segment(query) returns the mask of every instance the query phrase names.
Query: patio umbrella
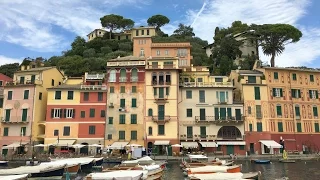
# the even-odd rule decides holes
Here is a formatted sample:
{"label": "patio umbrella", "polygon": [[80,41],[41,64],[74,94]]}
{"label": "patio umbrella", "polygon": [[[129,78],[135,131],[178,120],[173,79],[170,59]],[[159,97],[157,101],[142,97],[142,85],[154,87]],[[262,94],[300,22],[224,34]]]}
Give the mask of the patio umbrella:
{"label": "patio umbrella", "polygon": [[142,145],[136,144],[128,144],[130,145],[126,145],[126,147],[142,147]]}
{"label": "patio umbrella", "polygon": [[184,147],[182,145],[178,144],[175,144],[170,146],[174,147]]}
{"label": "patio umbrella", "polygon": [[104,145],[95,144],[91,144],[93,145],[89,145],[87,146],[94,147],[102,147]]}

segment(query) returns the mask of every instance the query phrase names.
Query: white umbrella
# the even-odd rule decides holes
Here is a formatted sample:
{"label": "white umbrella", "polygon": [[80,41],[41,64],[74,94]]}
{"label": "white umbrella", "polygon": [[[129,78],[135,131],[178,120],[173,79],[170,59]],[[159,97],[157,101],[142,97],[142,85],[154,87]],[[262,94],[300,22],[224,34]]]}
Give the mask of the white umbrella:
{"label": "white umbrella", "polygon": [[73,145],[69,146],[70,147],[77,148],[81,148],[87,145],[78,144]]}
{"label": "white umbrella", "polygon": [[175,144],[170,146],[174,147],[184,147],[182,145],[178,144]]}
{"label": "white umbrella", "polygon": [[128,144],[130,145],[126,145],[126,147],[142,147],[142,145],[136,144]]}
{"label": "white umbrella", "polygon": [[95,144],[91,144],[93,145],[89,145],[87,146],[94,147],[102,147],[104,145]]}

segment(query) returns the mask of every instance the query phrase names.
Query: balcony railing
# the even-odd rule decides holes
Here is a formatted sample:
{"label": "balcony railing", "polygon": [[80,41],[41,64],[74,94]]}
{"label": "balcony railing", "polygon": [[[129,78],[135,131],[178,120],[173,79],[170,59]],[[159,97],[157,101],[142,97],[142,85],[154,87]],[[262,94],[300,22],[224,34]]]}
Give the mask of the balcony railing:
{"label": "balcony railing", "polygon": [[131,82],[138,82],[138,77],[132,77],[130,78]]}
{"label": "balcony railing", "polygon": [[233,87],[233,86],[232,82],[183,82],[179,84],[181,85],[179,86],[188,87]]}
{"label": "balcony railing", "polygon": [[0,117],[2,123],[8,123],[6,124],[15,123],[29,123],[31,119],[30,116],[23,117],[21,116],[11,116],[10,118],[2,117]]}
{"label": "balcony railing", "polygon": [[127,82],[127,77],[119,77],[119,82]]}
{"label": "balcony railing", "polygon": [[197,123],[206,122],[220,123],[237,122],[243,122],[244,119],[242,115],[240,117],[238,116],[228,116],[224,117],[214,116],[195,116],[195,120]]}
{"label": "balcony railing", "polygon": [[116,78],[110,78],[109,77],[108,82],[116,82]]}
{"label": "balcony railing", "polygon": [[165,81],[151,81],[151,84],[154,86],[167,86],[171,85],[171,81],[163,82]]}
{"label": "balcony railing", "polygon": [[172,119],[171,118],[170,116],[152,116],[151,118],[154,122],[161,123],[161,122],[164,123],[168,122]]}
{"label": "balcony railing", "polygon": [[7,86],[23,85],[39,85],[43,84],[43,81],[37,80],[26,80],[24,81],[10,81],[5,84]]}
{"label": "balcony railing", "polygon": [[214,140],[216,139],[216,135],[199,135],[187,134],[183,134],[181,135],[180,136],[180,140],[200,140],[198,139],[204,140],[202,139],[209,140]]}
{"label": "balcony railing", "polygon": [[103,74],[87,74],[86,79],[87,80],[100,80],[104,79],[105,75]]}
{"label": "balcony railing", "polygon": [[156,65],[147,65],[146,68],[149,69],[176,69],[177,67],[177,65],[175,64],[161,64],[163,65],[158,64]]}
{"label": "balcony railing", "polygon": [[79,87],[83,90],[107,90],[107,89],[106,85],[82,85]]}
{"label": "balcony railing", "polygon": [[167,100],[168,99],[168,95],[164,95],[162,96],[158,95],[154,95],[154,99],[157,100]]}

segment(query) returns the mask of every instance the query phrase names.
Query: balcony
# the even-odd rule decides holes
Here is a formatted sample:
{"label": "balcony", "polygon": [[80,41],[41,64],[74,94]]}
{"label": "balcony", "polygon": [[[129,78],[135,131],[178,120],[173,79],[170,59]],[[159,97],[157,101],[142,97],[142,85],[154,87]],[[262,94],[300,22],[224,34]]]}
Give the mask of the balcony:
{"label": "balcony", "polygon": [[181,85],[179,86],[188,87],[233,87],[233,86],[232,82],[183,82],[179,84]]}
{"label": "balcony", "polygon": [[37,80],[27,80],[23,81],[11,81],[6,83],[5,86],[10,86],[25,85],[42,85],[43,83],[43,81]]}
{"label": "balcony", "polygon": [[138,77],[132,77],[130,78],[131,82],[138,82]]}
{"label": "balcony", "polygon": [[107,86],[105,85],[82,85],[81,84],[80,89],[85,90],[94,90],[92,91],[97,90],[107,90]]}
{"label": "balcony", "polygon": [[105,75],[103,74],[86,74],[86,78],[85,76],[86,80],[100,80],[104,79]]}
{"label": "balcony", "polygon": [[223,123],[221,124],[228,123],[240,123],[244,121],[244,117],[242,115],[240,116],[230,116],[226,117],[210,116],[205,116],[203,117],[199,116],[195,116],[195,119],[196,123]]}
{"label": "balcony", "polygon": [[159,101],[163,100],[167,100],[168,99],[168,95],[154,95],[154,99],[157,100],[161,100]]}
{"label": "balcony", "polygon": [[30,116],[24,117],[24,119],[22,119],[22,116],[12,116],[8,119],[4,118],[6,117],[1,117],[0,120],[1,118],[1,123],[10,124],[16,124],[20,123],[25,124],[29,123],[30,119],[31,120]]}
{"label": "balcony", "polygon": [[171,85],[171,81],[163,82],[165,81],[151,81],[151,85],[154,86],[170,86]]}
{"label": "balcony", "polygon": [[152,116],[151,118],[153,122],[160,123],[165,123],[170,121],[171,119],[171,117],[169,116]]}
{"label": "balcony", "polygon": [[176,64],[165,64],[159,65],[161,64],[158,64],[154,65],[148,65],[147,64],[146,69],[177,69],[178,68]]}
{"label": "balcony", "polygon": [[127,82],[127,77],[119,77],[119,82]]}

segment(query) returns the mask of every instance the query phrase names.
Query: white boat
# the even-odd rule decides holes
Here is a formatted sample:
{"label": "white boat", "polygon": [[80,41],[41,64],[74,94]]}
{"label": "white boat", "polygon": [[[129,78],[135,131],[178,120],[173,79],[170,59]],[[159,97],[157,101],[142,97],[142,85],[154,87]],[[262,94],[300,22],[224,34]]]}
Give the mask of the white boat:
{"label": "white boat", "polygon": [[52,165],[53,166],[57,166],[66,164],[65,174],[66,173],[73,174],[77,174],[80,169],[81,165],[81,163],[73,161],[66,161],[60,160],[62,161],[56,160],[58,161],[46,162],[40,163],[39,166],[44,166],[42,165],[48,166]]}
{"label": "white boat", "polygon": [[143,179],[144,174],[148,173],[147,172],[141,171],[137,171],[133,170],[135,171],[115,171],[111,172],[97,173],[92,173],[86,176],[86,180],[139,180]]}
{"label": "white boat", "polygon": [[7,166],[8,165],[8,161],[0,161],[0,166]]}
{"label": "white boat", "polygon": [[235,165],[233,166],[207,166],[192,168],[186,168],[186,172],[184,172],[185,175],[196,174],[200,174],[217,173],[237,173],[241,172],[241,165]]}
{"label": "white boat", "polygon": [[78,163],[82,166],[80,167],[81,171],[91,171],[93,166],[96,159],[94,158],[88,157],[85,157],[81,158],[74,158],[58,159],[51,159],[51,162],[55,162],[60,161],[60,162],[68,164],[69,163]]}
{"label": "white boat", "polygon": [[235,180],[252,179],[259,179],[261,175],[261,173],[259,172],[252,172],[250,173],[219,173],[201,174],[192,174],[188,175],[188,178],[191,180]]}
{"label": "white boat", "polygon": [[30,174],[23,174],[19,175],[12,175],[4,176],[0,176],[0,180],[27,180],[29,175]]}
{"label": "white boat", "polygon": [[163,170],[166,166],[167,162],[165,161],[155,161],[151,158],[148,156],[146,156],[139,159],[133,160],[131,160],[124,161],[118,166],[127,166],[144,165],[160,165],[160,166]]}

